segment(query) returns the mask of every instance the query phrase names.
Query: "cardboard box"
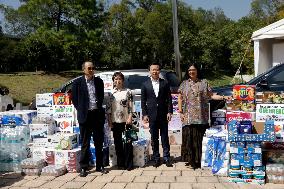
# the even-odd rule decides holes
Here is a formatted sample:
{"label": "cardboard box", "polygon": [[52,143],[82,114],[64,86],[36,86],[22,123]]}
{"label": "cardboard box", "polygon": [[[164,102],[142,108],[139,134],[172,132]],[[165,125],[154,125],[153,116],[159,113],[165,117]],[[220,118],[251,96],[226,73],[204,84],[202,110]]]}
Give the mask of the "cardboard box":
{"label": "cardboard box", "polygon": [[30,136],[32,140],[38,138],[47,138],[47,135],[51,135],[55,133],[55,125],[53,124],[31,124],[29,125],[30,131]]}
{"label": "cardboard box", "polygon": [[274,122],[272,121],[266,121],[265,124],[264,128],[262,131],[260,127],[255,126],[256,130],[257,129],[259,130],[255,132],[258,132],[262,134],[239,134],[238,131],[238,125],[239,125],[238,121],[234,120],[228,123],[228,127],[229,133],[228,135],[229,141],[253,141],[257,142],[268,141],[275,141],[275,135],[274,126]]}
{"label": "cardboard box", "polygon": [[53,149],[46,149],[45,152],[45,159],[48,165],[55,165],[55,150]]}
{"label": "cardboard box", "polygon": [[47,148],[48,146],[48,139],[46,138],[34,138],[33,141],[33,148]]}
{"label": "cardboard box", "polygon": [[179,114],[173,114],[171,120],[168,124],[168,128],[169,132],[170,130],[172,131],[177,130],[181,130],[182,128],[183,123],[182,122]]}
{"label": "cardboard box", "polygon": [[242,121],[248,120],[249,121],[254,121],[255,119],[255,113],[253,112],[236,111],[235,111],[231,112],[227,112],[226,117],[226,119],[227,123],[233,120]]}
{"label": "cardboard box", "polygon": [[45,153],[46,149],[44,148],[33,148],[32,153],[32,158],[35,159],[45,159],[46,155],[45,157]]}
{"label": "cardboard box", "polygon": [[179,112],[178,105],[178,95],[180,94],[171,94],[172,98],[173,109],[173,113],[177,113],[176,114]]}
{"label": "cardboard box", "polygon": [[284,93],[271,91],[265,91],[263,92],[257,92],[256,95],[256,103],[267,103],[271,104],[273,103],[277,104],[284,103]]}
{"label": "cardboard box", "polygon": [[263,154],[263,159],[265,162],[272,163],[284,163],[284,150],[271,150],[267,151],[264,151]]}
{"label": "cardboard box", "polygon": [[54,105],[53,108],[53,117],[55,120],[60,119],[69,119],[74,120],[74,109],[75,109],[73,105]]}
{"label": "cardboard box", "polygon": [[280,150],[284,151],[284,143],[282,142],[266,142],[262,143],[262,148],[264,151],[275,150],[277,151]]}
{"label": "cardboard box", "polygon": [[37,108],[42,107],[52,107],[54,105],[53,100],[53,94],[55,93],[46,93],[42,94],[36,94],[36,106]]}
{"label": "cardboard box", "polygon": [[133,145],[133,164],[134,166],[143,167],[146,165],[149,160],[149,149],[148,145]]}
{"label": "cardboard box", "polygon": [[224,126],[226,123],[226,118],[224,118],[226,117],[222,118],[216,117],[218,118],[213,118],[212,117],[211,122],[213,126],[222,125]]}
{"label": "cardboard box", "polygon": [[270,120],[284,122],[284,104],[257,104],[256,107],[256,121],[259,122],[265,122],[266,120]]}
{"label": "cardboard box", "polygon": [[234,99],[234,100],[229,101],[226,103],[226,107],[227,111],[237,111],[254,112],[255,110],[255,101],[241,100]]}
{"label": "cardboard box", "polygon": [[255,98],[255,86],[253,85],[237,85],[233,86],[233,98],[239,100],[254,100]]}
{"label": "cardboard box", "polygon": [[[81,149],[77,148],[76,149],[70,150],[55,150],[55,165],[66,165],[68,172],[71,168],[72,169],[76,168],[79,163],[80,159],[80,157]],[[69,166],[69,170],[68,169]]]}
{"label": "cardboard box", "polygon": [[53,117],[53,107],[38,107],[37,110],[37,117],[42,118],[48,118]]}
{"label": "cardboard box", "polygon": [[73,104],[71,102],[71,93],[55,93],[57,94],[53,94],[53,97],[54,105],[69,105]]}
{"label": "cardboard box", "polygon": [[225,118],[226,116],[226,110],[220,109],[216,110],[215,109],[212,113],[212,118]]}
{"label": "cardboard box", "polygon": [[[168,131],[169,140],[169,144],[172,145],[181,145],[182,143],[182,131],[180,130],[176,130],[174,131]],[[161,144],[161,139],[160,142]]]}
{"label": "cardboard box", "polygon": [[55,133],[56,132],[69,133],[73,133],[74,131],[74,123],[72,119],[68,119],[62,118],[60,119],[56,119]]}
{"label": "cardboard box", "polygon": [[37,111],[35,110],[9,110],[11,111],[1,112],[0,113],[0,124],[7,125],[16,125],[18,126],[23,125],[27,125],[32,123],[32,119],[37,116]]}
{"label": "cardboard box", "polygon": [[79,142],[79,135],[76,133],[57,133],[54,135],[48,135],[48,147],[53,148],[59,150],[71,150],[77,147]]}

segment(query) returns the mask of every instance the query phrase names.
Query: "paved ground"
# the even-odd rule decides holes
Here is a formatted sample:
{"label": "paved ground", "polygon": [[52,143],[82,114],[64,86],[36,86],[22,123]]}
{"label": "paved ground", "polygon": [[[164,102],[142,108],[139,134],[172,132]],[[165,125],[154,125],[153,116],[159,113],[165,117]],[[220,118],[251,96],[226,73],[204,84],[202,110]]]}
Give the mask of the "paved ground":
{"label": "paved ground", "polygon": [[131,171],[117,170],[111,168],[107,169],[111,172],[105,175],[102,175],[92,169],[89,172],[88,176],[83,178],[77,173],[68,173],[60,177],[42,176],[22,176],[16,173],[0,173],[0,188],[18,189],[37,188],[45,189],[50,188],[50,189],[65,188],[79,188],[102,189],[216,189],[214,188],[221,189],[250,189],[267,188],[284,189],[284,184],[267,184],[263,186],[257,185],[228,183],[227,178],[225,177],[221,177],[213,176],[210,171],[200,170],[194,170],[188,167],[187,168],[183,162],[178,162],[173,164],[174,166],[169,168],[164,165],[157,168],[150,165],[143,168],[137,168]]}

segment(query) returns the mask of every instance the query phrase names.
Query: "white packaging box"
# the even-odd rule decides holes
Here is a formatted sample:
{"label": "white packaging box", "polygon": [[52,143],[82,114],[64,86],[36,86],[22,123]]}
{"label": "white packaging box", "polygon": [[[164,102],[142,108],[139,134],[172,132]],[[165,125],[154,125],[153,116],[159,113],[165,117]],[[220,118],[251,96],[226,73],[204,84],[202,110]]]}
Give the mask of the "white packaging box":
{"label": "white packaging box", "polygon": [[38,138],[47,138],[47,135],[51,135],[55,133],[55,125],[53,124],[31,124],[29,125],[30,131],[30,135],[32,140]]}
{"label": "white packaging box", "polygon": [[44,118],[49,117],[47,118],[53,117],[53,107],[38,107],[37,110],[37,116],[40,118]]}
{"label": "white packaging box", "polygon": [[144,167],[147,163],[149,160],[149,147],[148,143],[147,145],[142,145],[136,144],[134,145],[133,146],[133,165],[135,166]]}
{"label": "white packaging box", "polygon": [[226,118],[226,110],[220,109],[216,110],[212,112],[212,117],[217,118]]}
{"label": "white packaging box", "polygon": [[[210,138],[208,137],[203,137],[202,144],[202,153],[205,153],[206,151],[207,145]],[[226,152],[230,152],[230,145],[229,141],[226,141]]]}
{"label": "white packaging box", "polygon": [[256,122],[264,122],[267,120],[271,120],[275,121],[284,122],[284,113],[283,115],[284,104],[256,104]]}
{"label": "white packaging box", "polygon": [[141,101],[134,101],[134,112],[142,112],[141,103]]}
{"label": "white packaging box", "polygon": [[35,138],[33,141],[33,148],[47,148],[48,146],[48,138]]}
{"label": "white packaging box", "polygon": [[76,173],[80,171],[80,164],[79,163],[75,165],[66,165],[67,171],[71,173]]}
{"label": "white packaging box", "polygon": [[[168,131],[169,143],[171,145],[181,145],[182,143],[182,130],[171,130],[173,131]],[[160,140],[160,145],[161,143],[161,138]]]}
{"label": "white packaging box", "polygon": [[[225,152],[224,159],[225,160],[229,160],[230,154],[230,152]],[[202,160],[206,159],[205,158],[205,152],[202,152]],[[213,157],[211,158],[214,158],[214,154]]]}
{"label": "white packaging box", "polygon": [[56,123],[55,132],[73,133],[74,131],[73,120],[71,119],[67,119],[61,118],[63,119],[56,119]]}
{"label": "white packaging box", "polygon": [[54,105],[53,108],[53,117],[55,120],[60,119],[72,119],[70,120],[74,121],[74,117],[75,113],[74,109],[75,109],[73,105]]}
{"label": "white packaging box", "polygon": [[53,148],[59,150],[69,150],[73,149],[77,147],[79,142],[79,134],[77,133],[55,133],[57,134],[47,136],[48,142],[47,146],[50,148]]}
{"label": "white packaging box", "polygon": [[[207,168],[208,167],[208,163],[205,163],[205,158],[204,160],[202,156],[201,163],[201,168]],[[231,160],[226,159],[228,160],[224,160],[222,167],[223,168],[227,168],[228,170],[229,165],[229,161]],[[213,161],[212,164],[213,166]],[[210,168],[212,168],[211,166]]]}
{"label": "white packaging box", "polygon": [[214,128],[219,130],[223,130],[227,129],[226,125],[224,124],[222,125],[212,125],[211,129],[212,128]]}
{"label": "white packaging box", "polygon": [[36,106],[37,108],[42,107],[49,107],[53,106],[54,102],[53,104],[53,94],[55,93],[44,93],[42,94],[36,94]]}
{"label": "white packaging box", "polygon": [[67,165],[68,162],[67,151],[63,150],[55,150],[55,156],[54,154],[55,160],[55,165]]}
{"label": "white packaging box", "polygon": [[168,129],[169,131],[174,130],[181,130],[182,128],[183,123],[182,122],[180,116],[180,114],[173,114],[171,120],[168,124]]}
{"label": "white packaging box", "polygon": [[115,145],[113,144],[109,146],[109,151],[110,165],[112,166],[116,166],[117,164],[117,158],[116,154]]}
{"label": "white packaging box", "polygon": [[68,149],[67,155],[68,159],[67,163],[68,162],[66,166],[67,167],[67,171],[70,172],[78,172],[80,169],[80,163],[79,165],[80,157],[81,149],[79,148],[75,148],[77,149],[69,150]]}
{"label": "white packaging box", "polygon": [[77,149],[69,150],[55,150],[55,165],[66,165],[68,172],[77,172],[80,167],[79,165],[81,149],[79,148],[75,148]]}
{"label": "white packaging box", "polygon": [[[148,143],[145,145],[133,144],[133,164],[134,166],[143,167],[146,165],[149,160],[149,143]],[[117,158],[114,144],[112,144],[109,148],[110,165],[112,166],[116,166],[117,164]]]}
{"label": "white packaging box", "polygon": [[275,142],[284,142],[284,132],[279,132],[275,133],[275,139],[276,137]]}
{"label": "white packaging box", "polygon": [[139,135],[141,138],[151,140],[151,136],[150,129],[148,128],[144,129],[146,128],[142,128],[140,129],[139,127]]}
{"label": "white packaging box", "polygon": [[45,154],[45,159],[48,165],[54,165],[55,163],[55,149],[46,149]]}
{"label": "white packaging box", "polygon": [[37,116],[37,111],[35,110],[9,110],[13,112],[14,112],[15,116],[20,117],[22,118],[23,122],[23,124],[30,124],[32,123],[32,119]]}
{"label": "white packaging box", "polygon": [[46,149],[44,148],[33,148],[32,153],[32,158],[35,159],[45,159],[46,155],[45,154]]}

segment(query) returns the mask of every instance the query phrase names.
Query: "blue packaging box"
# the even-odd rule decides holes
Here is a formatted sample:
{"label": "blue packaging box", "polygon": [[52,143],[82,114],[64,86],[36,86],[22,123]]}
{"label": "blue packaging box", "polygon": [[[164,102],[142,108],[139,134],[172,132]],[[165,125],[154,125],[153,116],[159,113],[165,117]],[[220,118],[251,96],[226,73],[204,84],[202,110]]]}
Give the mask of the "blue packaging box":
{"label": "blue packaging box", "polygon": [[238,131],[238,127],[240,124],[238,121],[234,120],[233,120],[228,123],[228,140],[231,141],[253,141],[257,142],[266,141],[275,141],[275,134],[274,125],[274,121],[270,120],[267,121],[266,120],[263,134],[239,134]]}

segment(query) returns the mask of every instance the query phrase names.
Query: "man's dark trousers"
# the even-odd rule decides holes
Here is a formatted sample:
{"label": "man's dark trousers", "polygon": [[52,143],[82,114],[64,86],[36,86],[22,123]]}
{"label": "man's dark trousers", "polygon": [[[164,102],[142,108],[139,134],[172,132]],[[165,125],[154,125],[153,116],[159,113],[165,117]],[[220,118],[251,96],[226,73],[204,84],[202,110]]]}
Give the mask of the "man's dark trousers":
{"label": "man's dark trousers", "polygon": [[159,150],[159,130],[160,132],[161,139],[163,151],[163,159],[165,160],[169,160],[170,158],[170,148],[168,136],[168,123],[164,121],[163,123],[161,120],[157,120],[155,121],[149,123],[149,124],[151,136],[151,143],[153,151],[153,158],[155,161],[159,161],[160,157]]}
{"label": "man's dark trousers", "polygon": [[80,134],[82,139],[81,156],[80,161],[80,165],[82,169],[87,169],[89,165],[90,156],[89,152],[90,142],[91,136],[93,136],[95,146],[96,164],[96,169],[99,170],[104,167],[103,166],[103,151],[104,131],[104,121],[102,121],[101,116],[101,114],[103,113],[99,112],[103,110],[99,110],[95,109],[97,110],[88,111],[86,122],[82,123],[79,124],[80,128]]}

